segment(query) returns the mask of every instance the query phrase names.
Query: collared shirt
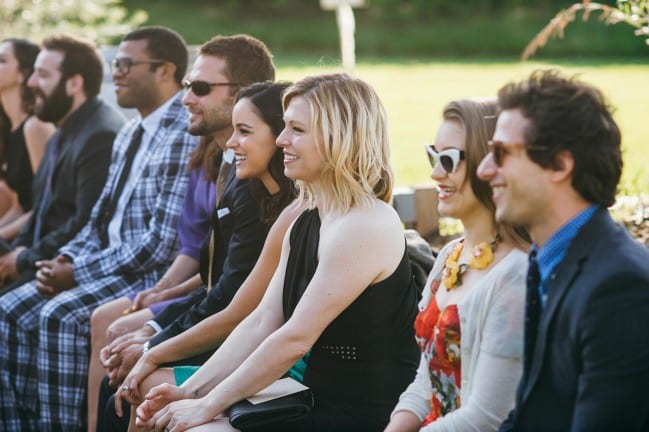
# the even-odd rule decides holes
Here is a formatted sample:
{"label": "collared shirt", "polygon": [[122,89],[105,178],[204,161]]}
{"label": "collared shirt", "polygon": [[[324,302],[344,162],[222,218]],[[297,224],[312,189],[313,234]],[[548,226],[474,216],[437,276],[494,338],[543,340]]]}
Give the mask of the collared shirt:
{"label": "collared shirt", "polygon": [[[132,183],[139,177],[131,174],[140,172],[143,168],[145,163],[144,158],[146,151],[154,137],[156,132],[165,113],[174,101],[174,97],[172,97],[154,111],[140,121],[144,131],[143,132],[141,143],[135,155],[131,168],[131,172],[128,177],[122,193],[118,200],[113,216],[108,226],[108,232],[109,246],[113,247],[119,245],[122,241],[120,233],[123,218],[124,210],[129,200],[130,194],[124,192],[133,189]],[[121,174],[120,171],[115,178],[119,178]]]}
{"label": "collared shirt", "polygon": [[562,227],[540,248],[533,244],[531,249],[537,253],[536,259],[538,264],[540,276],[539,290],[539,294],[541,301],[541,306],[545,307],[551,282],[554,280],[554,271],[559,264],[564,258],[571,243],[581,229],[591,218],[598,208],[598,205],[591,205],[576,216]]}

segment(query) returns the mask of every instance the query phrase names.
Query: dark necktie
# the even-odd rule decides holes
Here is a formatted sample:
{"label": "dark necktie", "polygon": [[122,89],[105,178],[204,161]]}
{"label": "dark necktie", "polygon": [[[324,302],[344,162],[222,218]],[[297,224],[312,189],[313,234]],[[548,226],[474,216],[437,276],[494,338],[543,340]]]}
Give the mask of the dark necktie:
{"label": "dark necktie", "polygon": [[541,309],[538,287],[540,282],[540,276],[539,269],[536,257],[536,251],[531,251],[529,258],[529,265],[527,279],[526,309],[525,324],[525,339],[524,360],[523,381],[527,380],[530,370],[535,348]]}
{"label": "dark necktie", "polygon": [[108,200],[99,216],[101,220],[98,233],[104,247],[108,244],[108,226],[114,214],[120,197],[130,173],[136,153],[140,146],[144,129],[140,124],[133,134],[131,141],[125,153],[123,167],[117,180],[114,184],[114,187]]}
{"label": "dark necktie", "polygon": [[45,187],[38,203],[38,206],[35,213],[35,220],[33,234],[32,245],[34,245],[40,240],[41,236],[42,227],[45,210],[48,206],[51,199],[53,174],[56,166],[59,153],[59,149],[62,138],[60,130],[57,131],[50,140],[48,145],[48,149],[51,147],[47,162],[48,172]]}

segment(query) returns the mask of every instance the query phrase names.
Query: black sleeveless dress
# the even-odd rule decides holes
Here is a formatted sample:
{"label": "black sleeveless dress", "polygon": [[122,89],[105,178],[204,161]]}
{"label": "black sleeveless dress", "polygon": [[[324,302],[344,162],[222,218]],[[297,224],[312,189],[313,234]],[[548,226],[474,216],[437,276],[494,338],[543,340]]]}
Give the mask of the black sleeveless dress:
{"label": "black sleeveless dress", "polygon": [[[414,378],[419,359],[419,353],[414,337],[413,325],[416,314],[417,294],[406,251],[395,272],[384,280],[369,287],[325,329],[306,358],[303,383],[313,390],[315,407],[304,420],[276,426],[273,430],[310,431],[382,431],[389,421],[389,416],[400,395]],[[283,305],[285,321],[289,319],[318,266],[318,251],[320,224],[318,210],[306,210],[295,222],[290,235],[290,251],[283,290]]]}
{"label": "black sleeveless dress", "polygon": [[19,201],[24,211],[30,211],[33,204],[32,187],[34,176],[24,135],[24,127],[25,121],[15,130],[10,132],[7,146],[5,150],[6,154],[6,169],[4,175],[6,181],[10,188],[16,192]]}

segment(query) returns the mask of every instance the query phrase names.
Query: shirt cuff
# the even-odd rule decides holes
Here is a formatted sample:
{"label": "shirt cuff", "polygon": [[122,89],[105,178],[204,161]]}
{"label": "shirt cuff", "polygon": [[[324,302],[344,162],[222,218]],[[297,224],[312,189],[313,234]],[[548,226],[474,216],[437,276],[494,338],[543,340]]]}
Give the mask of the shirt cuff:
{"label": "shirt cuff", "polygon": [[146,322],[145,325],[148,325],[154,329],[156,334],[162,331],[163,330],[161,326],[155,321],[154,320],[150,320]]}

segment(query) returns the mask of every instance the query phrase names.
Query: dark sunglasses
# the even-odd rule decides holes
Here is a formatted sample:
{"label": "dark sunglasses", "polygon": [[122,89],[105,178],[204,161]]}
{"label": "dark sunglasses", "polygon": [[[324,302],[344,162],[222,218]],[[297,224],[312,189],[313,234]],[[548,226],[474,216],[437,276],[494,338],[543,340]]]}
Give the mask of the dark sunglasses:
{"label": "dark sunglasses", "polygon": [[455,172],[461,160],[465,160],[465,153],[461,150],[453,148],[447,149],[440,152],[435,151],[434,146],[430,145],[425,145],[426,152],[431,166],[434,169],[437,164],[441,164],[442,168],[448,174]]}
{"label": "dark sunglasses", "polygon": [[488,147],[489,147],[495,163],[498,167],[502,166],[505,156],[511,153],[514,148],[525,148],[526,150],[539,151],[547,151],[549,147],[541,146],[531,146],[524,143],[511,143],[493,140],[488,141]]}
{"label": "dark sunglasses", "polygon": [[219,86],[240,86],[240,84],[236,83],[223,82],[211,83],[204,81],[199,80],[191,81],[187,80],[183,80],[182,85],[186,91],[190,89],[195,95],[200,97],[208,95],[211,91],[212,87]]}
{"label": "dark sunglasses", "polygon": [[135,61],[130,58],[114,58],[111,63],[111,67],[112,71],[122,74],[128,74],[130,71],[132,66],[141,65],[139,64],[159,65],[165,63],[165,61],[156,59]]}

